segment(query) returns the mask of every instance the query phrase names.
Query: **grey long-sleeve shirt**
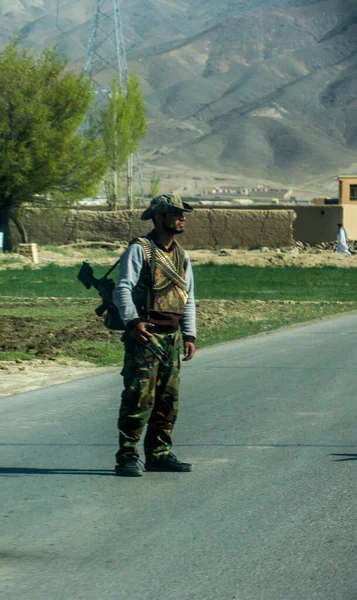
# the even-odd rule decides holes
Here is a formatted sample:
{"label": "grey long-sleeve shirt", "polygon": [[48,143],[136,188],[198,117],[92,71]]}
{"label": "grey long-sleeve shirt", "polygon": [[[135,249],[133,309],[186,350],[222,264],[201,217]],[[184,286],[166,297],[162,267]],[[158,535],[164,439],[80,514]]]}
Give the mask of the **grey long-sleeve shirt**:
{"label": "grey long-sleeve shirt", "polygon": [[[140,317],[139,313],[139,309],[142,304],[142,290],[137,287],[146,258],[144,250],[139,243],[131,244],[121,257],[120,266],[119,279],[113,294],[113,301],[118,308],[122,319],[125,325]],[[188,291],[188,299],[183,316],[180,322],[180,327],[183,337],[196,337],[196,312],[194,294],[194,284],[192,266],[188,255],[185,251],[185,256],[186,270],[185,275]]]}

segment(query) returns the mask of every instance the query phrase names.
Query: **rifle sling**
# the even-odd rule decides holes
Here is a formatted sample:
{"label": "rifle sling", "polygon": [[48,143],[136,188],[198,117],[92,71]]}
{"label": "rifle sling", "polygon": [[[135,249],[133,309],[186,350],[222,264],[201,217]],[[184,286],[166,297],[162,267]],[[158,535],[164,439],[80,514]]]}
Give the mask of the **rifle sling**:
{"label": "rifle sling", "polygon": [[116,262],[108,271],[101,279],[106,279],[116,267],[120,262],[121,258],[119,258]]}

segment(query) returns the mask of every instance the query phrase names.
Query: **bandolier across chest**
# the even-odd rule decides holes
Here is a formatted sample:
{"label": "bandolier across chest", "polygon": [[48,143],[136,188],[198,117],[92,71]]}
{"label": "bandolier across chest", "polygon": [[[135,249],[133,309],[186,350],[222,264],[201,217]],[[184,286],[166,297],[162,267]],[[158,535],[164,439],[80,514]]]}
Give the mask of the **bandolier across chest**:
{"label": "bandolier across chest", "polygon": [[151,284],[153,297],[152,310],[159,312],[172,313],[183,315],[188,296],[187,287],[185,276],[185,254],[183,248],[175,242],[171,251],[167,252],[156,246],[152,240],[141,236],[134,241],[138,243],[143,247],[147,261],[150,267],[153,276]]}

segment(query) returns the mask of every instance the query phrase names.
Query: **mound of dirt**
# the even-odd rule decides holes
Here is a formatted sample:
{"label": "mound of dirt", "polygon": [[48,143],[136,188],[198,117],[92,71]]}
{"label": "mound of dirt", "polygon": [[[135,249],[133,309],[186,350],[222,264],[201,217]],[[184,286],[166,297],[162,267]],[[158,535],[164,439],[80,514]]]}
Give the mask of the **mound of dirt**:
{"label": "mound of dirt", "polygon": [[121,335],[116,332],[111,332],[104,327],[101,319],[89,313],[85,319],[78,323],[72,323],[65,327],[57,327],[50,319],[35,317],[22,317],[4,316],[2,320],[2,325],[0,337],[0,352],[17,351],[24,351],[39,358],[53,358],[57,356],[62,355],[71,348],[73,342],[94,342],[103,341],[115,335]]}

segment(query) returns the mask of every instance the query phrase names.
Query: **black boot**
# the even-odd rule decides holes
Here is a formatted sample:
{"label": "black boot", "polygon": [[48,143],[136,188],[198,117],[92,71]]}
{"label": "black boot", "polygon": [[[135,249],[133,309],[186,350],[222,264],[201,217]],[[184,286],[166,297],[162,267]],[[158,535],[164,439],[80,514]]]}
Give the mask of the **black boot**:
{"label": "black boot", "polygon": [[117,476],[130,477],[141,477],[143,474],[143,469],[137,456],[131,456],[133,457],[124,458],[118,463],[115,466],[115,473]]}
{"label": "black boot", "polygon": [[192,471],[192,465],[189,463],[184,463],[178,460],[174,454],[170,453],[162,456],[155,460],[151,460],[146,462],[145,467],[147,471],[158,472],[188,472]]}

